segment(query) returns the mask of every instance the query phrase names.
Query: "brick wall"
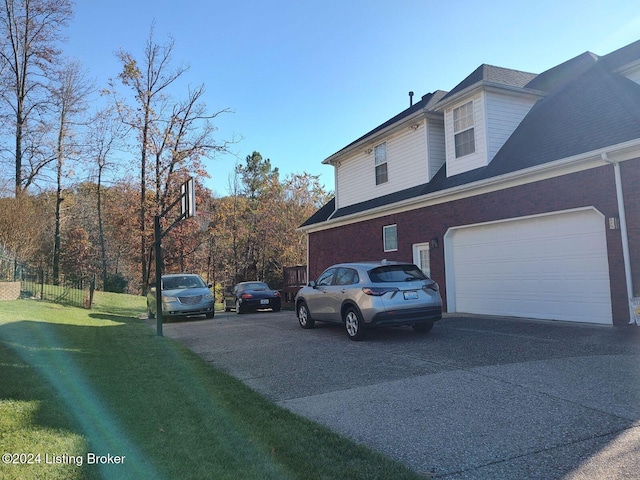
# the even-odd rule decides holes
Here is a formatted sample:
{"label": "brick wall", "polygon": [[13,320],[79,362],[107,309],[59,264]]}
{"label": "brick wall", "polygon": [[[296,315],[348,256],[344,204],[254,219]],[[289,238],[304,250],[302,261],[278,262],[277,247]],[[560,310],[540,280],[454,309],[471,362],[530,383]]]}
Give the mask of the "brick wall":
{"label": "brick wall", "polygon": [[15,300],[19,298],[21,289],[21,282],[0,282],[0,301],[11,300]]}
{"label": "brick wall", "polygon": [[[446,305],[446,293],[443,236],[450,227],[486,222],[584,207],[594,207],[607,218],[619,216],[617,204],[613,167],[608,165],[585,171],[486,194],[357,223],[311,234],[309,238],[309,269],[310,279],[314,279],[326,268],[335,263],[349,261],[389,259],[403,261],[413,261],[412,245],[437,238],[439,247],[430,251],[431,275],[439,283]],[[640,194],[637,187],[640,183],[640,158],[623,164],[624,189],[629,232],[632,263],[635,279],[640,275]],[[620,230],[610,230],[607,225],[606,234],[609,262],[614,324],[628,323],[628,300],[626,295],[622,244]],[[398,252],[383,252],[382,226],[397,224],[398,234]]]}

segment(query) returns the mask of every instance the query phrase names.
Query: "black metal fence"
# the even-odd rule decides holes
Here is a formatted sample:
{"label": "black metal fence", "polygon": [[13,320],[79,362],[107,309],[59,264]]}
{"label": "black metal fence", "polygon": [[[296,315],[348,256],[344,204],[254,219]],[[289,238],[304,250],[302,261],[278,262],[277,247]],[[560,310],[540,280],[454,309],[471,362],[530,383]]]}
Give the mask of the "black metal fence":
{"label": "black metal fence", "polygon": [[93,300],[93,294],[95,287],[95,278],[82,278],[70,280],[61,275],[56,283],[46,269],[29,265],[7,255],[0,250],[0,282],[20,282],[19,298],[25,298],[43,300],[61,304],[87,308],[91,308]]}

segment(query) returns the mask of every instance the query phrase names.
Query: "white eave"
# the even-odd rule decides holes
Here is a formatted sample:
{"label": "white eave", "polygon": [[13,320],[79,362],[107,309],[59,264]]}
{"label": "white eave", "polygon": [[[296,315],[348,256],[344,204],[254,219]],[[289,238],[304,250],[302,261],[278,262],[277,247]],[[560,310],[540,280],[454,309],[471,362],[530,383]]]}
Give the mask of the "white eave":
{"label": "white eave", "polygon": [[521,96],[530,96],[541,98],[545,96],[547,93],[539,90],[502,84],[488,81],[481,81],[473,84],[447,98],[443,99],[434,106],[433,111],[442,112],[442,113],[451,105],[459,102],[465,98],[470,97],[476,94],[480,91],[491,91],[505,93],[505,92]]}

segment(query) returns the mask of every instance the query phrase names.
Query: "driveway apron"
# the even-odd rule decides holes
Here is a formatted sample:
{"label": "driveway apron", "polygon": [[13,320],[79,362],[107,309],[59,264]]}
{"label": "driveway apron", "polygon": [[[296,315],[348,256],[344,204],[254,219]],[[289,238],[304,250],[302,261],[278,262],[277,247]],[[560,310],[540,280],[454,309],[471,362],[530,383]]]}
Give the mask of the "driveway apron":
{"label": "driveway apron", "polygon": [[178,340],[212,365],[232,375],[276,403],[400,461],[419,472],[445,479],[640,479],[640,329],[496,317],[446,316],[426,335],[407,328],[371,330],[364,342],[352,342],[340,326],[318,324],[313,330],[301,330],[293,312],[284,312],[243,315],[216,313],[215,319],[164,324],[164,335]]}

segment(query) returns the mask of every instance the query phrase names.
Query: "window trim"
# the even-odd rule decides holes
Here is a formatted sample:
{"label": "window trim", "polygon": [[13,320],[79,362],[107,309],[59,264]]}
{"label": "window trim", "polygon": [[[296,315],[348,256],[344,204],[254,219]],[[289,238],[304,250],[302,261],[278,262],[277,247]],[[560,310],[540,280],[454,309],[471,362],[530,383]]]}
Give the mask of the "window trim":
{"label": "window trim", "polygon": [[[387,252],[398,251],[398,243],[397,224],[393,224],[389,225],[383,226],[383,251]],[[388,245],[387,232],[392,230],[395,234],[393,240],[396,245]]]}
{"label": "window trim", "polygon": [[[453,109],[452,114],[454,138],[454,150],[455,158],[460,158],[472,154],[476,152],[475,137],[475,115],[474,100],[469,101]],[[459,144],[458,139],[462,139]]]}
{"label": "window trim", "polygon": [[[387,142],[382,142],[374,147],[374,163],[375,179],[376,185],[381,185],[389,182],[388,175]],[[382,167],[384,167],[384,172],[379,175],[379,170],[382,170]],[[382,158],[382,153],[378,156],[379,152],[384,152],[384,156]]]}

